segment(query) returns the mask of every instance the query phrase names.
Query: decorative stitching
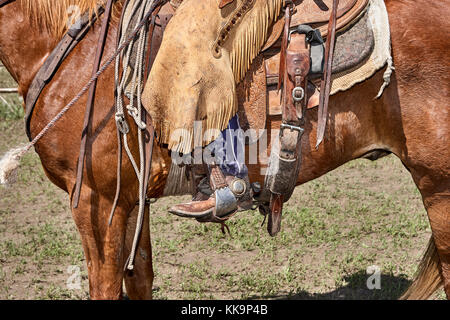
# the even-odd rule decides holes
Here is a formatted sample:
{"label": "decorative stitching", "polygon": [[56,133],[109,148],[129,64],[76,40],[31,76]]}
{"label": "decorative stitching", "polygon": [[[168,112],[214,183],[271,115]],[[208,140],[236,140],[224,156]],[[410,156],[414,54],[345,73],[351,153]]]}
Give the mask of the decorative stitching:
{"label": "decorative stitching", "polygon": [[221,48],[225,43],[229,35],[232,30],[251,8],[255,1],[256,0],[243,0],[242,4],[230,18],[227,22],[221,29],[218,36],[214,42],[212,48],[212,52],[214,57],[218,59],[222,56]]}

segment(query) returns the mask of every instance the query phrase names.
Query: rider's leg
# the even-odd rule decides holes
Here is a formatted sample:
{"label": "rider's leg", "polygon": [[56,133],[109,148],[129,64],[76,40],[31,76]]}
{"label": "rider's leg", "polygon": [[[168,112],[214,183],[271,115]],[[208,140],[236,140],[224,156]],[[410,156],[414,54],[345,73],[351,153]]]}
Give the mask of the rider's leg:
{"label": "rider's leg", "polygon": [[[246,210],[250,208],[252,204],[252,198],[250,194],[250,184],[248,178],[248,170],[245,164],[245,144],[244,135],[240,127],[237,115],[230,120],[226,130],[223,131],[221,137],[206,147],[205,154],[211,156],[205,156],[203,160],[207,162],[207,167],[210,173],[220,167],[220,175],[223,175],[225,182],[233,193],[239,210]],[[170,212],[181,216],[198,218],[212,214],[217,205],[216,195],[212,189],[208,175],[207,179],[196,180],[201,182],[197,189],[197,193],[194,197],[193,201],[175,206],[170,209]],[[207,194],[211,195],[205,200]],[[194,166],[194,177],[196,170]],[[207,193],[201,190],[207,190]],[[233,197],[232,193],[228,194]]]}

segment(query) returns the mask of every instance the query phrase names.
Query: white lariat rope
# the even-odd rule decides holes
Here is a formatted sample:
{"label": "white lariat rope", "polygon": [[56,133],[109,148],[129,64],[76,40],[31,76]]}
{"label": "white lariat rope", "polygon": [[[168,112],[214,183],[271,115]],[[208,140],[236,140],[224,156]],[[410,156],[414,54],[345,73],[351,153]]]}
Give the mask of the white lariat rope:
{"label": "white lariat rope", "polygon": [[151,9],[147,11],[145,16],[126,40],[120,45],[116,51],[105,63],[72,100],[47,124],[31,142],[24,146],[13,149],[6,153],[0,160],[0,185],[6,186],[15,182],[17,175],[17,171],[20,165],[20,161],[23,156],[40,141],[70,109],[71,107],[75,105],[82,96],[89,90],[91,86],[98,78],[111,64],[136,36],[139,31],[146,25],[152,13],[161,0],[153,0],[150,5]]}
{"label": "white lariat rope", "polygon": [[[144,136],[144,130],[146,126],[142,119],[142,108],[141,99],[143,71],[142,67],[145,57],[145,46],[147,38],[147,29],[142,27],[146,26],[153,12],[162,0],[152,0],[139,7],[140,1],[136,1],[133,10],[134,13],[140,7],[138,23],[131,34],[127,37],[122,37],[117,50],[69,103],[50,121],[32,141],[25,146],[10,150],[0,160],[0,185],[7,185],[15,182],[21,158],[44,136],[46,135],[65,114],[89,89],[94,81],[109,67],[112,62],[116,61],[116,86],[118,89],[116,109],[116,122],[120,131],[124,136],[124,143],[126,152],[129,157],[138,178],[139,184],[139,210],[136,229],[132,249],[126,264],[127,270],[133,270],[136,250],[143,223],[146,193],[145,186]],[[126,136],[128,132],[128,126],[125,119],[122,96],[125,82],[125,74],[123,74],[122,80],[118,87],[118,74],[120,59],[119,54],[127,47],[124,66],[128,65],[133,46],[136,36],[140,36],[137,42],[138,46],[138,52],[132,80],[132,88],[130,104],[127,108],[129,113],[133,118],[138,127],[140,166],[139,169],[132,155],[128,145]],[[117,203],[115,203],[112,210],[110,220],[111,221]],[[137,107],[134,106],[134,96],[137,97]]]}
{"label": "white lariat rope", "polygon": [[[133,270],[136,251],[137,246],[141,232],[144,218],[146,201],[145,178],[144,129],[146,129],[146,125],[142,118],[142,105],[141,98],[143,82],[143,68],[145,57],[145,51],[147,40],[147,31],[145,27],[140,32],[137,39],[130,42],[123,58],[123,69],[121,75],[119,71],[120,61],[120,57],[116,58],[115,76],[116,90],[116,113],[115,117],[118,129],[123,136],[123,143],[128,156],[136,174],[139,184],[139,208],[134,238],[130,254],[124,267],[129,270]],[[129,98],[129,103],[126,108],[129,114],[133,119],[138,128],[139,158],[139,168],[129,148],[127,136],[129,132],[129,127],[124,115],[124,105],[123,96],[125,93]],[[143,3],[140,1],[135,1],[131,10],[132,14],[139,10],[137,22],[142,17],[152,12],[154,1],[147,1]],[[111,211],[109,222],[111,224],[116,207],[118,203],[118,194],[116,194],[116,200]],[[134,46],[137,46],[137,51],[136,58],[132,66],[130,62]],[[131,79],[131,86],[127,86],[128,74],[130,69],[134,69]],[[124,28],[124,34],[121,39],[120,44],[125,36],[126,29]],[[127,27],[128,20],[124,22],[124,27]],[[121,189],[118,185],[117,192]],[[120,184],[119,176],[117,180]]]}

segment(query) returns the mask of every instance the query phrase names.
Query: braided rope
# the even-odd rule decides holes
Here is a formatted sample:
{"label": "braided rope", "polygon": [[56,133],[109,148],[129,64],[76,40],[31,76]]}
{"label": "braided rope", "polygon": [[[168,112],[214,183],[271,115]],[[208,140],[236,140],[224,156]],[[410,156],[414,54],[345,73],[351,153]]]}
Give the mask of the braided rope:
{"label": "braided rope", "polygon": [[[139,184],[139,207],[134,238],[130,253],[125,265],[125,269],[133,270],[136,251],[142,229],[144,219],[146,202],[145,167],[144,136],[144,132],[146,125],[142,119],[142,104],[141,99],[143,79],[143,68],[145,57],[145,48],[147,41],[147,29],[140,30],[138,40],[130,42],[123,58],[123,69],[121,73],[119,69],[120,57],[116,58],[115,78],[116,90],[116,113],[115,117],[118,129],[123,136],[123,142],[126,153],[131,162],[137,177]],[[133,119],[138,128],[139,158],[140,162],[139,169],[129,147],[127,136],[129,132],[129,126],[125,117],[123,95],[126,92],[129,97],[129,103],[126,108],[129,114]],[[153,9],[148,7],[149,4],[154,2],[147,2],[143,4],[139,1],[135,1],[130,12],[136,13],[141,17],[147,12],[152,13]],[[130,58],[132,54],[132,49],[137,44],[137,52],[135,61],[133,63],[134,68],[131,77],[131,88],[129,93],[126,89],[126,83],[128,79],[128,69],[130,66]],[[117,204],[118,194],[116,190],[116,197],[110,215],[109,224],[111,224]],[[125,21],[125,26],[130,22]],[[119,184],[116,189],[120,190]],[[117,183],[120,183],[118,178]]]}

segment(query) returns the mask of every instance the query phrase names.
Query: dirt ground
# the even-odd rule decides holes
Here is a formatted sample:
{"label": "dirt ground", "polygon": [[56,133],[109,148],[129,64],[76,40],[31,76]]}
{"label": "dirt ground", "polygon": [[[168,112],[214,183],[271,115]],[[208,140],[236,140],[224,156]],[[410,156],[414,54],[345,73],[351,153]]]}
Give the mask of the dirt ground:
{"label": "dirt ground", "polygon": [[[187,198],[163,198],[151,207],[151,225],[155,272],[154,299],[397,299],[411,282],[430,235],[429,223],[419,194],[408,172],[393,155],[374,162],[363,160],[353,161],[322,177],[297,188],[294,195],[285,208],[282,231],[276,238],[270,238],[262,224],[263,218],[256,210],[239,214],[230,221],[231,236],[222,234],[219,226],[203,224],[169,215],[168,206]],[[49,182],[35,153],[30,153],[23,160],[17,185],[0,189],[0,299],[88,299],[88,282],[85,262],[78,233],[71,216],[67,195]],[[26,140],[23,120],[17,114],[5,112],[6,106],[0,104],[0,155]],[[367,282],[371,274],[366,271],[371,265],[381,272],[380,289],[368,289]],[[445,294],[440,289],[432,298],[443,299]],[[0,87],[8,80],[0,75]],[[80,282],[76,282],[78,274],[82,277]],[[16,104],[17,98],[10,98]]]}

